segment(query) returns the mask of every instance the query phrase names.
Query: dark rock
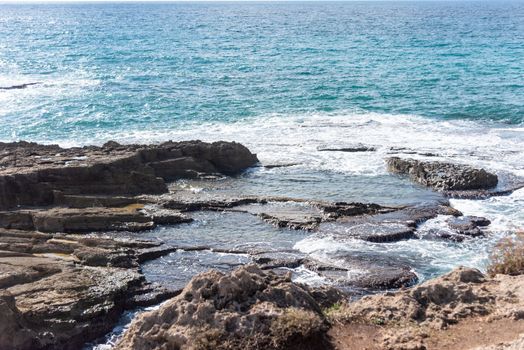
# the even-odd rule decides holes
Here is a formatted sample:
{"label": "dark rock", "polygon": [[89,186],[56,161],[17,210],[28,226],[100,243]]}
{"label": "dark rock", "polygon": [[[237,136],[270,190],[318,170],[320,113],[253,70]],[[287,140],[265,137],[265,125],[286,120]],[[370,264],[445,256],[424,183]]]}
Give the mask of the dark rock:
{"label": "dark rock", "polygon": [[296,268],[303,264],[305,255],[298,252],[269,252],[260,254],[253,256],[253,260],[260,268],[265,270],[269,269],[286,268]]}
{"label": "dark rock", "polygon": [[20,89],[24,89],[30,86],[40,84],[40,82],[33,82],[31,83],[26,83],[15,85],[0,87],[0,90],[9,90]]}
{"label": "dark rock", "polygon": [[336,254],[331,258],[338,263],[329,265],[308,258],[303,265],[309,269],[330,280],[338,286],[344,288],[350,287],[368,290],[375,290],[392,289],[410,286],[414,284],[418,281],[418,277],[408,265],[396,261],[390,258],[377,255],[368,255],[362,254],[358,256],[349,256],[345,254]]}
{"label": "dark rock", "polygon": [[158,162],[152,162],[148,164],[154,169],[156,176],[162,177],[165,181],[173,181],[182,178],[198,178],[200,174],[213,174],[218,172],[214,165],[207,160],[203,159],[198,159],[191,157],[181,157],[179,158],[171,159]]}
{"label": "dark rock", "polygon": [[270,164],[264,165],[264,168],[269,169],[279,168],[286,167],[290,167],[299,165],[302,163],[285,163],[281,164]]}
{"label": "dark rock", "polygon": [[62,192],[61,196],[72,195],[101,195],[130,196],[142,194],[156,194],[168,192],[165,182],[188,175],[192,176],[201,172],[217,172],[229,175],[238,173],[257,162],[256,156],[243,146],[237,143],[222,142],[208,143],[197,141],[169,142],[158,145],[120,145],[116,143],[106,143],[103,147],[61,148],[55,145],[41,145],[26,142],[0,143],[0,152],[3,157],[0,161],[0,210],[10,209],[21,205],[30,206],[42,206],[55,204],[56,191]]}
{"label": "dark rock", "polygon": [[348,147],[334,148],[319,148],[316,150],[321,151],[326,151],[345,152],[352,152],[350,153],[357,152],[371,152],[376,151],[375,147],[360,144]]}
{"label": "dark rock", "polygon": [[447,240],[455,242],[461,242],[465,240],[468,237],[462,234],[453,233],[445,230],[432,229],[427,232],[427,233],[424,237],[424,238],[429,239],[440,239]]}
{"label": "dark rock", "polygon": [[498,182],[497,175],[488,172],[483,169],[478,169],[464,165],[440,162],[428,162],[411,159],[403,159],[396,157],[392,157],[387,160],[388,170],[393,173],[408,175],[413,181],[440,191],[454,191],[490,189],[496,186]]}
{"label": "dark rock", "polygon": [[318,206],[322,209],[324,213],[328,214],[332,218],[337,218],[345,216],[354,216],[367,214],[371,215],[372,214],[383,213],[397,210],[399,208],[394,208],[384,207],[377,204],[369,203],[358,203],[336,202],[334,203],[319,204]]}
{"label": "dark rock", "polygon": [[478,227],[488,226],[491,222],[487,219],[482,217],[468,216],[464,216],[462,217],[452,218],[447,220],[449,227],[457,233],[465,235],[474,237],[483,235],[482,230]]}
{"label": "dark rock", "polygon": [[377,243],[398,241],[399,240],[412,238],[414,235],[415,229],[402,223],[391,222],[391,223],[383,222],[385,223],[363,222],[361,223],[353,222],[349,224],[347,223],[333,222],[335,223],[325,223],[320,227],[320,231],[324,233],[335,234],[336,236],[340,236],[359,239]]}

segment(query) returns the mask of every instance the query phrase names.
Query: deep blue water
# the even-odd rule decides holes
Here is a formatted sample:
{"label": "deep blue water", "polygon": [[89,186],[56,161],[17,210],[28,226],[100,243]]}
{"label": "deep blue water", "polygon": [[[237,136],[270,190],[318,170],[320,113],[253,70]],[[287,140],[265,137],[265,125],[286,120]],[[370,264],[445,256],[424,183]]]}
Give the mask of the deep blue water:
{"label": "deep blue water", "polygon": [[285,116],[309,113],[369,112],[413,115],[443,119],[493,120],[520,124],[524,119],[524,2],[289,2],[285,3],[151,3],[0,5],[0,87],[31,82],[42,82],[23,90],[0,90],[0,140],[16,138],[89,143],[89,138],[119,137],[130,131],[146,129],[162,133],[187,126],[187,122],[234,121],[276,114]]}

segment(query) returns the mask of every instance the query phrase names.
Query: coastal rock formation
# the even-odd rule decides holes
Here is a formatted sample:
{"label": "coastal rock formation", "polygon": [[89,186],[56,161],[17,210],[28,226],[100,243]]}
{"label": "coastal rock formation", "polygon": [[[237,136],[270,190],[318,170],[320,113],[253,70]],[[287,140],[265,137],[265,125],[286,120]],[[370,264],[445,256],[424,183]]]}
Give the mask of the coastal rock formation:
{"label": "coastal rock formation", "polygon": [[0,209],[4,210],[20,206],[42,206],[55,204],[55,197],[62,195],[134,195],[151,193],[155,194],[167,192],[166,181],[171,181],[177,178],[194,177],[210,173],[235,174],[254,164],[258,161],[255,155],[242,145],[234,142],[224,142],[206,143],[197,141],[168,142],[157,145],[121,145],[115,142],[109,142],[101,147],[90,146],[86,147],[65,149],[55,145],[41,145],[27,142],[5,143],[0,144]]}
{"label": "coastal rock formation", "polygon": [[[485,277],[479,270],[461,267],[445,275],[423,283],[410,289],[386,293],[381,295],[367,296],[353,303],[348,303],[330,315],[333,319],[345,323],[332,331],[332,335],[344,333],[348,342],[357,337],[348,333],[357,328],[365,329],[370,340],[361,345],[369,348],[398,350],[403,349],[439,349],[437,336],[442,333],[442,338],[448,339],[452,335],[445,336],[445,332],[456,332],[458,338],[461,332],[469,332],[467,325],[464,331],[461,327],[461,323],[470,324],[473,333],[475,325],[486,324],[488,329],[500,324],[506,324],[517,332],[524,328],[524,323],[521,322],[524,314],[524,276],[512,276],[498,275],[494,278]],[[458,345],[457,349],[470,349],[469,345]],[[337,349],[351,349],[351,347],[340,345]]]}
{"label": "coastal rock formation", "polygon": [[303,264],[309,269],[316,272],[321,276],[329,280],[337,286],[345,289],[349,287],[353,291],[360,289],[365,292],[389,289],[394,289],[411,286],[418,281],[418,277],[408,265],[395,261],[392,259],[373,254],[367,254],[349,255],[346,253],[333,254],[332,259],[338,264],[326,264],[310,259],[304,259]]}
{"label": "coastal rock formation", "polygon": [[423,205],[400,208],[385,208],[369,213],[372,215],[361,215],[360,211],[357,215],[339,216],[336,221],[322,223],[319,227],[318,234],[328,234],[339,239],[355,238],[377,243],[397,241],[414,237],[417,226],[423,222],[440,215],[446,215],[461,216],[462,213],[446,205],[437,204],[433,205]]}
{"label": "coastal rock formation", "polygon": [[154,228],[158,224],[174,224],[191,221],[191,219],[177,211],[162,209],[151,210],[140,203],[123,207],[106,207],[68,208],[61,207],[46,209],[7,211],[0,212],[0,228],[27,230],[36,230],[42,232],[56,232],[73,233],[103,231],[140,231]]}
{"label": "coastal rock formation", "polygon": [[316,150],[320,151],[324,151],[341,152],[347,152],[351,153],[360,152],[371,152],[376,151],[376,147],[366,145],[362,144],[355,144],[357,145],[353,145],[344,147],[321,147]]}
{"label": "coastal rock formation", "polygon": [[480,228],[490,225],[492,223],[487,219],[482,217],[468,216],[462,216],[448,219],[447,222],[451,229],[459,234],[473,237],[480,236],[484,234]]}
{"label": "coastal rock formation", "polygon": [[0,309],[5,317],[0,323],[0,349],[78,349],[86,342],[102,335],[109,331],[125,309],[152,305],[173,296],[176,292],[146,283],[138,268],[140,262],[168,253],[174,249],[156,243],[137,241],[122,241],[78,235],[49,234],[29,231],[0,230]]}
{"label": "coastal rock formation", "polygon": [[[309,287],[291,282],[289,277],[264,272],[255,266],[249,265],[240,268],[226,275],[216,271],[207,272],[194,277],[181,294],[160,307],[160,309],[142,314],[132,324],[116,348],[121,349],[139,349],[143,350],[163,348],[184,349],[308,349],[330,349],[329,343],[325,335],[328,327],[317,298],[329,295],[333,300],[333,295],[324,291],[316,293]],[[335,296],[341,295],[335,292]]]}
{"label": "coastal rock formation", "polygon": [[402,159],[397,157],[387,158],[387,166],[389,171],[393,173],[408,175],[413,181],[440,191],[486,190],[495,187],[498,182],[498,176],[488,172],[483,169],[479,169],[464,165],[440,162],[429,162],[412,159]]}

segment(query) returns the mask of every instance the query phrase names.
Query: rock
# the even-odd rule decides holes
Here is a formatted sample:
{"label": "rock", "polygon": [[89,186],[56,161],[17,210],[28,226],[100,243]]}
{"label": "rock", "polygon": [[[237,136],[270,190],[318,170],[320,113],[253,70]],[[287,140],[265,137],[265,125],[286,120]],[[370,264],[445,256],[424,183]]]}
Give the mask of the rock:
{"label": "rock", "polygon": [[106,143],[103,147],[61,148],[55,145],[41,145],[22,141],[14,143],[0,143],[0,210],[10,209],[19,206],[43,206],[55,204],[55,197],[59,200],[65,196],[92,195],[107,195],[124,196],[144,194],[156,194],[168,192],[165,181],[170,181],[176,178],[190,176],[204,172],[217,172],[229,175],[236,174],[258,162],[256,156],[243,146],[233,142],[224,142],[206,143],[198,141],[176,142],[168,142],[158,145],[121,145],[115,142]]}
{"label": "rock", "polygon": [[282,163],[280,164],[266,164],[265,163],[264,168],[268,169],[281,168],[286,167],[290,167],[294,166],[301,165],[301,163]]}
{"label": "rock", "polygon": [[348,147],[334,148],[319,148],[316,150],[321,151],[326,151],[345,152],[349,152],[353,153],[356,152],[371,152],[376,151],[376,148],[371,146],[367,146],[362,144],[352,146]]}
{"label": "rock", "polygon": [[402,159],[397,157],[387,158],[387,165],[389,172],[408,175],[413,181],[440,191],[486,190],[497,186],[498,180],[497,175],[488,172],[483,169],[477,169],[469,166],[442,162],[429,162],[410,159]]}
{"label": "rock", "polygon": [[521,334],[518,338],[512,341],[506,342],[501,343],[493,345],[476,347],[476,348],[472,350],[520,350],[524,349],[524,334]]}
{"label": "rock", "polygon": [[14,85],[8,86],[0,87],[0,90],[9,90],[20,89],[24,89],[30,86],[40,84],[40,82],[33,82],[29,83],[26,83]]}
{"label": "rock", "polygon": [[398,241],[404,239],[408,239],[413,237],[415,232],[414,228],[402,223],[389,223],[385,222],[383,223],[363,222],[359,223],[354,221],[350,224],[346,223],[326,223],[321,226],[320,230],[325,233],[332,234],[346,238],[354,238],[377,243]]}
{"label": "rock", "polygon": [[349,305],[348,312],[352,318],[365,320],[381,319],[384,323],[397,322],[416,322],[420,324],[426,324],[439,329],[453,323],[462,318],[474,315],[486,315],[489,311],[490,307],[497,297],[482,288],[485,277],[478,270],[466,268],[458,268],[453,271],[441,277],[423,283],[410,289],[390,294],[371,296],[366,296],[359,301]]}
{"label": "rock", "polygon": [[346,289],[349,287],[373,291],[387,289],[394,289],[413,285],[418,281],[418,277],[409,266],[389,258],[378,255],[369,255],[349,256],[345,254],[335,254],[330,258],[337,263],[329,265],[310,259],[304,259],[304,265],[305,267],[332,281],[336,286]]}
{"label": "rock", "polygon": [[432,229],[427,232],[427,233],[424,237],[424,238],[435,239],[442,239],[451,241],[456,242],[463,242],[467,237],[466,235],[454,233],[453,233],[446,230]]}
{"label": "rock", "polygon": [[[327,235],[344,240],[350,238],[361,239],[376,243],[397,241],[414,237],[418,225],[425,221],[435,217],[440,214],[447,215],[463,215],[459,211],[442,204],[427,204],[416,206],[400,208],[386,208],[376,209],[374,205],[369,205],[368,211],[370,215],[343,216],[338,218],[335,222],[325,222],[319,225],[318,234]],[[361,213],[358,205],[355,213]],[[342,214],[345,214],[343,209]]]}
{"label": "rock", "polygon": [[[480,329],[488,329],[496,334],[501,332],[495,328],[495,322],[501,321],[506,325],[516,324],[524,312],[524,275],[516,276],[498,275],[491,279],[475,269],[460,267],[447,274],[408,289],[371,296],[366,296],[355,302],[344,305],[331,317],[334,322],[340,321],[353,325],[367,324],[380,327],[373,344],[376,348],[395,349],[426,349],[437,340],[449,340],[451,335],[461,341],[458,346],[466,349],[470,338],[462,336],[453,331],[465,327],[470,328],[472,324],[478,324]],[[478,349],[521,349],[518,347],[510,347],[519,344],[520,338],[511,343],[482,347]],[[446,333],[446,329],[451,325],[455,326]]]}
{"label": "rock", "polygon": [[452,218],[447,220],[449,227],[454,231],[460,234],[474,237],[484,235],[483,231],[478,227],[488,226],[491,222],[487,219],[482,217],[468,216],[464,216],[462,217],[458,217]]}
{"label": "rock", "polygon": [[305,259],[305,255],[298,252],[270,252],[259,254],[253,256],[253,262],[257,264],[260,268],[264,270],[282,268],[296,268],[303,264]]}
{"label": "rock", "polygon": [[181,157],[179,158],[171,159],[158,162],[152,162],[148,164],[154,169],[156,175],[167,181],[173,181],[182,178],[197,178],[201,175],[218,173],[218,171],[212,163],[204,159],[196,159],[192,157]]}
{"label": "rock", "polygon": [[54,232],[75,233],[101,231],[139,231],[152,229],[158,224],[167,225],[188,222],[193,220],[179,212],[140,204],[134,204],[124,207],[112,207],[66,208],[61,207],[48,209],[26,210],[0,212],[0,228],[27,230],[37,230],[43,232]]}
{"label": "rock", "polygon": [[290,282],[289,277],[266,273],[254,266],[247,265],[227,275],[216,271],[207,272],[194,277],[181,294],[162,305],[160,309],[142,314],[135,320],[117,345],[115,349],[156,349],[162,347],[182,349],[206,348],[219,350],[224,349],[327,349],[331,348],[325,334],[328,327],[320,306],[309,287]]}
{"label": "rock", "polygon": [[336,218],[348,216],[354,216],[367,214],[371,215],[372,214],[385,213],[393,211],[400,209],[398,208],[384,207],[377,204],[369,203],[358,203],[336,202],[334,203],[321,203],[317,204],[324,212],[332,218]]}
{"label": "rock", "polygon": [[0,326],[0,330],[10,331],[8,338],[0,332],[0,349],[79,349],[86,342],[99,337],[111,330],[121,314],[125,309],[156,304],[175,295],[176,291],[169,290],[145,283],[143,275],[138,271],[138,262],[167,253],[173,249],[166,246],[162,251],[160,244],[133,240],[123,241],[94,237],[48,234],[28,231],[0,230],[0,310],[3,316]]}

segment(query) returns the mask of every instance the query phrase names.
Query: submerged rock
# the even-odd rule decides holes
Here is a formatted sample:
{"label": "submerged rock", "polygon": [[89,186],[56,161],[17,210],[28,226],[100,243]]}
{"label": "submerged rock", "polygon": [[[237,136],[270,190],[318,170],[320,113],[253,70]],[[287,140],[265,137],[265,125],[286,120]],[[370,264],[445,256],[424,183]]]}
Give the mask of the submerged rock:
{"label": "submerged rock", "polygon": [[344,152],[348,152],[352,153],[357,152],[371,152],[376,151],[376,148],[372,146],[369,146],[361,144],[356,144],[356,145],[345,147],[331,147],[319,148],[316,150],[321,151]]}
{"label": "submerged rock", "polygon": [[304,259],[304,265],[309,269],[316,272],[321,276],[326,278],[339,287],[346,289],[362,289],[367,292],[388,289],[394,289],[411,286],[418,281],[418,277],[410,266],[388,257],[377,254],[369,254],[347,255],[347,253],[340,253],[331,255],[332,260],[337,263],[327,264],[315,260],[309,259]]}
{"label": "submerged rock", "polygon": [[413,181],[440,191],[486,190],[496,186],[498,182],[497,175],[490,173],[483,169],[479,169],[464,165],[441,162],[429,162],[412,159],[402,159],[397,157],[387,158],[387,165],[389,172],[408,175]]}
{"label": "submerged rock", "polygon": [[160,309],[140,315],[132,324],[116,347],[118,349],[139,349],[143,350],[164,348],[181,349],[298,349],[331,349],[325,334],[329,328],[316,297],[327,296],[326,292],[314,293],[310,287],[290,282],[289,276],[281,276],[271,273],[266,273],[251,264],[240,268],[227,275],[213,270],[194,277],[181,294],[160,307]]}

